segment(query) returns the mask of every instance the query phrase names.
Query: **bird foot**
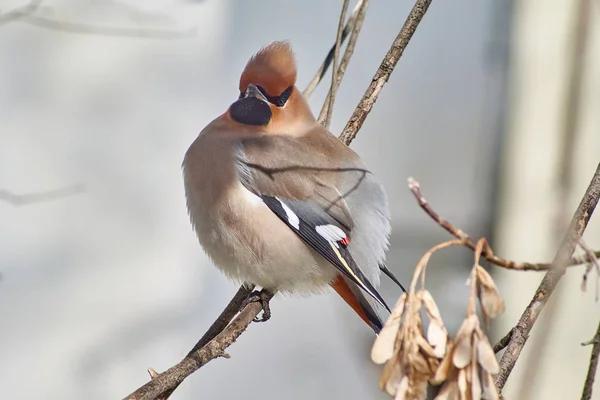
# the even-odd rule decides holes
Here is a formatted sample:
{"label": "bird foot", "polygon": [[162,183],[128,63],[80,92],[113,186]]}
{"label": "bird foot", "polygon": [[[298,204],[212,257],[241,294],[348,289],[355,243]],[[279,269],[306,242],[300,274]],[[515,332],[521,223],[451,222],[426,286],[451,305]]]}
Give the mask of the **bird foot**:
{"label": "bird foot", "polygon": [[271,316],[270,304],[269,303],[273,296],[273,294],[265,289],[260,290],[262,291],[253,291],[246,299],[242,304],[241,309],[242,309],[251,303],[258,302],[260,303],[263,311],[261,317],[256,317],[252,320],[255,322],[265,322],[269,320]]}

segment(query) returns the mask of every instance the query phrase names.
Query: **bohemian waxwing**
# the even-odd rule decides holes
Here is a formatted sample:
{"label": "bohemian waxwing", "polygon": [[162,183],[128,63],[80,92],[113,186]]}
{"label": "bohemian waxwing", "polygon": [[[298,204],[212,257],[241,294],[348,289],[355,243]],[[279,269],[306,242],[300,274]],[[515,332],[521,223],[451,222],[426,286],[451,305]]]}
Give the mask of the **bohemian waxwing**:
{"label": "bohemian waxwing", "polygon": [[377,291],[381,269],[398,283],[384,265],[390,230],[390,220],[386,195],[382,186],[366,168],[357,154],[317,123],[303,95],[295,86],[297,72],[293,52],[288,42],[275,42],[260,50],[247,64],[239,82],[240,96],[226,111],[206,126],[186,152],[183,164],[185,190],[191,222],[201,245],[217,267],[235,281],[257,285],[272,292],[303,293],[322,292],[329,284],[377,334],[383,324],[376,310],[376,302],[389,309]]}

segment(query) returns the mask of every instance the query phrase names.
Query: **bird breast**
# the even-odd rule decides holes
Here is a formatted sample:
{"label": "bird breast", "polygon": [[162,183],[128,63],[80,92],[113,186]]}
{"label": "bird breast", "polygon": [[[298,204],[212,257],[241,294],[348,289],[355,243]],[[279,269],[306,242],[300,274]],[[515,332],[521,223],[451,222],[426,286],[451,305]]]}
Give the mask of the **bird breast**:
{"label": "bird breast", "polygon": [[247,190],[234,175],[223,171],[217,176],[202,168],[191,168],[187,155],[184,164],[184,177],[187,203],[191,221],[202,247],[217,267],[230,278],[238,282],[248,282],[272,290],[288,292],[321,292],[337,275],[335,268],[310,248],[263,203],[261,198]]}

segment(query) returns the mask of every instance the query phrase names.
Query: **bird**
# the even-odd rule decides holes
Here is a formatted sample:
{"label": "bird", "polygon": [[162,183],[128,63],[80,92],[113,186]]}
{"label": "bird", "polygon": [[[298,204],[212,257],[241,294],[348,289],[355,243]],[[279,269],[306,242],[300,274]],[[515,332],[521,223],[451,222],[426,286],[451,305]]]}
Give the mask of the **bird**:
{"label": "bird", "polygon": [[382,271],[404,289],[385,265],[385,254],[388,249],[391,226],[387,196],[383,187],[357,154],[317,122],[306,100],[296,85],[297,70],[295,56],[289,41],[275,41],[256,52],[246,64],[239,81],[239,96],[227,109],[204,128],[186,151],[182,165],[186,202],[191,224],[202,248],[217,268],[233,281],[259,286],[271,293],[310,295],[326,292],[330,286],[377,335],[383,325],[378,307],[389,308],[377,289]]}

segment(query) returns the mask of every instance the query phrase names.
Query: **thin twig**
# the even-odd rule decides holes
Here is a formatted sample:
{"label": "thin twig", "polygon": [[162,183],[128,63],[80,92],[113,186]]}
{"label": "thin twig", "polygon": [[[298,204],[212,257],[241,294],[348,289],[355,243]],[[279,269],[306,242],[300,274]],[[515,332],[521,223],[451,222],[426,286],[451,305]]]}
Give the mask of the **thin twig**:
{"label": "thin twig", "polygon": [[[193,357],[194,353],[203,347],[225,329],[227,326],[240,310],[243,303],[248,297],[254,288],[254,285],[242,285],[238,290],[232,299],[223,311],[193,348],[188,353],[185,357]],[[177,388],[179,383],[172,388],[166,391],[159,396],[156,400],[167,400],[170,396]],[[153,369],[149,369],[149,372],[152,379],[159,375]]]}
{"label": "thin twig", "polygon": [[431,3],[433,0],[417,0],[399,33],[374,76],[370,84],[351,117],[339,137],[341,141],[348,145],[353,140],[360,129],[376,101],[383,87],[388,80],[396,65],[399,60]]}
{"label": "thin twig", "polygon": [[121,37],[163,39],[176,39],[195,36],[197,32],[195,28],[183,31],[179,31],[163,29],[133,28],[126,28],[87,24],[57,20],[42,16],[36,13],[40,6],[43,0],[33,0],[24,6],[16,8],[0,15],[0,26],[13,22],[19,21],[37,27],[57,31],[61,31],[70,33],[95,35]]}
{"label": "thin twig", "polygon": [[1,26],[10,22],[16,21],[36,11],[40,6],[43,0],[33,0],[23,6],[18,7],[7,12],[0,14],[0,26]]}
{"label": "thin twig", "polygon": [[584,251],[587,256],[590,260],[587,264],[585,272],[583,276],[581,285],[582,291],[586,291],[589,274],[593,268],[595,269],[597,274],[596,281],[596,285],[595,298],[598,302],[599,294],[598,279],[600,279],[600,264],[597,258],[594,258],[594,253],[591,249],[582,238],[580,238],[579,245]]}
{"label": "thin twig", "polygon": [[501,391],[514,367],[534,325],[552,293],[565,272],[576,246],[584,232],[600,198],[600,163],[572,219],[566,234],[552,262],[553,267],[546,273],[535,293],[532,300],[525,310],[517,324],[513,329],[512,337],[500,361],[500,370],[495,379],[496,388]]}
{"label": "thin twig", "polygon": [[[313,92],[322,80],[333,60],[336,44],[334,43],[324,60],[303,92],[303,94],[306,98],[310,97]],[[343,44],[350,33],[354,28],[358,13],[364,0],[359,0],[356,5],[343,30],[341,42]]]}
{"label": "thin twig", "polygon": [[175,388],[187,377],[213,359],[221,357],[229,357],[225,351],[246,329],[257,315],[261,312],[262,308],[261,303],[257,302],[252,302],[245,306],[238,316],[221,332],[206,344],[186,357],[179,363],[160,374],[155,375],[150,381],[123,399],[126,400],[152,400],[156,399],[164,393]]}
{"label": "thin twig", "polygon": [[192,28],[188,30],[177,30],[146,28],[127,28],[98,25],[56,20],[33,14],[26,14],[20,20],[36,27],[52,30],[78,34],[95,35],[115,37],[143,38],[171,40],[196,36],[196,29]]}
{"label": "thin twig", "polygon": [[358,11],[353,29],[351,33],[343,56],[337,69],[337,78],[332,82],[332,86],[328,92],[327,96],[319,115],[318,122],[327,128],[330,126],[332,113],[330,103],[333,103],[335,96],[343,78],[350,60],[354,52],[356,45],[364,20],[369,3],[369,0],[364,0]]}
{"label": "thin twig", "polygon": [[242,285],[238,290],[227,306],[203,336],[187,355],[188,357],[201,348],[219,334],[231,321],[239,311],[243,303],[254,289],[255,285]]}
{"label": "thin twig", "polygon": [[82,184],[79,184],[52,190],[43,192],[20,194],[15,194],[5,189],[0,189],[0,201],[4,201],[14,206],[20,206],[51,201],[70,196],[84,192],[85,188]]}
{"label": "thin twig", "polygon": [[319,115],[319,122],[326,128],[328,128],[331,121],[333,105],[335,100],[336,83],[338,75],[339,60],[339,56],[341,45],[341,39],[347,11],[349,4],[349,0],[344,0],[341,11],[336,36],[336,40],[334,48],[331,85],[330,86],[329,95],[326,100],[321,111],[323,115]]}
{"label": "thin twig", "polygon": [[593,339],[586,343],[582,343],[582,345],[586,345],[593,344],[588,370],[583,389],[581,400],[591,400],[592,396],[594,382],[596,374],[597,367],[600,359],[600,322],[597,329],[597,330]]}
{"label": "thin twig", "polygon": [[502,350],[507,346],[512,336],[512,330],[511,330],[501,339],[494,345],[493,350],[495,354],[499,353]]}
{"label": "thin twig", "polygon": [[[428,201],[424,198],[420,190],[420,184],[411,177],[408,181],[409,188],[418,202],[420,207],[437,223],[455,237],[464,241],[465,246],[474,251],[477,246],[470,236],[439,215],[430,205]],[[488,251],[484,251],[482,255],[488,261],[503,268],[515,270],[534,271],[546,271],[552,268],[552,263],[540,263],[518,262],[501,258]],[[580,256],[571,257],[567,262],[567,266],[572,266],[579,265],[591,262],[596,258],[600,258],[600,251]]]}

